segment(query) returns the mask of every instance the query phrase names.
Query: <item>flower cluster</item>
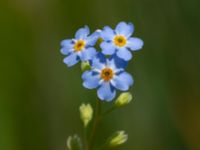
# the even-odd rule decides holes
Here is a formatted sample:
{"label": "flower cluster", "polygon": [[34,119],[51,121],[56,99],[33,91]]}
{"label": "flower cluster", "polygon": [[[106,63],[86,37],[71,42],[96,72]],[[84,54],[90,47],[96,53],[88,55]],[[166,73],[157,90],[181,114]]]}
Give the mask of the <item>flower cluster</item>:
{"label": "flower cluster", "polygon": [[[101,100],[110,101],[114,99],[116,95],[116,90],[127,91],[134,82],[131,75],[125,71],[125,69],[128,63],[132,58],[132,54],[131,51],[136,51],[142,48],[144,42],[140,39],[135,37],[131,37],[134,31],[134,27],[132,23],[119,22],[114,30],[108,26],[106,26],[101,30],[96,30],[94,33],[90,34],[89,28],[86,26],[78,30],[75,35],[75,38],[63,40],[61,43],[61,53],[65,55],[64,62],[68,67],[70,67],[76,64],[80,61],[89,64],[89,70],[84,71],[82,75],[83,82],[83,86],[88,89],[92,89],[97,88],[97,95]],[[94,46],[98,43],[98,39],[102,39],[102,42],[100,44],[100,50],[97,50]]]}

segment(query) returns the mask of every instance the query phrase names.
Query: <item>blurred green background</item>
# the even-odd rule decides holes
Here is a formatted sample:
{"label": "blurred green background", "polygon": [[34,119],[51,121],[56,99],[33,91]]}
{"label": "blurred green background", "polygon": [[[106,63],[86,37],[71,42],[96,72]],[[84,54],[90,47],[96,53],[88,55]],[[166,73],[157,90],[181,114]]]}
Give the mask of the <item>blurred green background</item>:
{"label": "blurred green background", "polygon": [[109,25],[113,27],[120,21],[133,22],[136,30],[134,35],[140,37],[144,40],[145,44],[144,48],[140,51],[134,53],[134,59],[129,63],[128,71],[133,74],[135,80],[135,84],[131,90],[134,96],[134,102],[125,108],[118,110],[105,119],[105,122],[101,124],[101,131],[98,135],[102,140],[116,130],[126,130],[129,134],[129,140],[127,144],[119,149],[124,150],[200,150],[200,36],[200,0],[75,0],[0,0],[0,107],[0,150],[62,150],[66,149],[65,142],[66,138],[70,135],[77,132],[82,134],[82,128],[78,110],[79,105],[83,102],[88,102],[95,103],[96,95],[95,90],[87,90],[82,87],[81,72],[78,65],[69,69],[62,62],[63,57],[60,53],[60,40],[72,37],[77,29],[85,25],[89,25],[92,31],[105,25]]}

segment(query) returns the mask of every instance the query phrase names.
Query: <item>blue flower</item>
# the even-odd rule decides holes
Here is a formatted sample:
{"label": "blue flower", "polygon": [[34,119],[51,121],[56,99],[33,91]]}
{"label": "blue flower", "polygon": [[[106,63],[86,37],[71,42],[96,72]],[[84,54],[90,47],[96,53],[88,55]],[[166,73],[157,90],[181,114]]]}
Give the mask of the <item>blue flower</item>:
{"label": "blue flower", "polygon": [[133,83],[133,79],[131,75],[124,71],[124,69],[127,65],[127,62],[119,58],[115,55],[111,56],[110,58],[106,58],[102,53],[99,53],[92,59],[91,64],[92,69],[88,71],[85,71],[82,76],[83,82],[83,86],[86,88],[91,89],[98,88],[97,93],[98,96],[101,100],[112,101],[116,94],[116,89],[117,89],[121,91],[127,91],[129,88]]}
{"label": "blue flower", "polygon": [[135,37],[131,37],[134,31],[134,27],[132,23],[128,23],[128,24],[124,22],[120,22],[116,27],[115,30],[111,29],[109,26],[105,26],[102,31],[101,34],[102,39],[103,37],[104,42],[102,42],[100,46],[102,49],[102,53],[106,55],[112,55],[116,53],[117,56],[127,61],[131,59],[132,57],[132,55],[130,51],[129,50],[135,51],[141,49],[143,45],[143,41],[140,39]]}
{"label": "blue flower", "polygon": [[61,49],[61,53],[68,56],[64,59],[64,63],[67,64],[68,67],[70,67],[74,65],[80,61],[86,61],[92,59],[96,54],[96,50],[93,46],[95,45],[97,40],[99,37],[99,31],[95,32],[89,36],[88,36],[90,32],[88,26],[83,27],[85,28],[81,28],[76,32],[75,37],[74,39],[67,39],[62,41],[61,44],[62,48]]}

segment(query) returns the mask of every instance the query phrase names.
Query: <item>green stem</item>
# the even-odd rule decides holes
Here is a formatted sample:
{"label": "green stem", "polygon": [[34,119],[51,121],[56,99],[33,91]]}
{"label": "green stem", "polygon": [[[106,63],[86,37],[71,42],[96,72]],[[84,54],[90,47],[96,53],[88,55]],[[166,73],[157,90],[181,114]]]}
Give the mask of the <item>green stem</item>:
{"label": "green stem", "polygon": [[91,137],[90,135],[88,146],[88,150],[92,150],[93,149],[94,141],[96,134],[100,119],[101,113],[101,101],[97,99],[96,102],[96,111],[94,121],[93,127],[91,133]]}

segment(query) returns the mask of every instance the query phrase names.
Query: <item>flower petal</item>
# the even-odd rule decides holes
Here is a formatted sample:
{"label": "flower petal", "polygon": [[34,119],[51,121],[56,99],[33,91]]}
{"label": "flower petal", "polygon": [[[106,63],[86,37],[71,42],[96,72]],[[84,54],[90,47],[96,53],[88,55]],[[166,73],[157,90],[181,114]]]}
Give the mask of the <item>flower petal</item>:
{"label": "flower petal", "polygon": [[89,32],[89,27],[87,26],[83,27],[85,28],[81,28],[76,32],[75,37],[77,39],[86,39],[89,34],[90,30]]}
{"label": "flower petal", "polygon": [[99,89],[98,89],[97,93],[99,98],[102,100],[110,101],[113,100],[114,96],[115,98],[116,92],[116,91],[109,82],[103,82]]}
{"label": "flower petal", "polygon": [[111,82],[114,87],[122,91],[127,91],[129,88],[133,83],[133,79],[131,75],[126,72],[123,72],[118,75],[115,75],[115,76]]}
{"label": "flower petal", "polygon": [[116,26],[115,31],[116,33],[122,35],[126,36],[128,38],[132,35],[134,31],[134,27],[132,23],[128,23],[128,24],[124,22],[121,22]]}
{"label": "flower petal", "polygon": [[106,55],[110,55],[114,54],[116,49],[115,48],[115,47],[112,42],[102,42],[100,46],[102,49],[102,53]]}
{"label": "flower petal", "polygon": [[70,39],[65,39],[67,40],[62,40],[61,42],[61,46],[68,48],[72,48],[74,44],[74,42]]}
{"label": "flower petal", "polygon": [[64,63],[67,64],[68,67],[70,67],[76,64],[77,62],[78,64],[79,59],[76,53],[73,53],[71,54],[64,59]]}
{"label": "flower petal", "polygon": [[70,49],[70,48],[63,47],[63,49],[62,47],[60,51],[63,55],[67,55],[73,51],[73,48]]}
{"label": "flower petal", "polygon": [[103,40],[108,41],[112,41],[115,34],[114,33],[113,28],[112,30],[109,26],[105,26],[102,31],[101,34],[101,38],[102,36]]}
{"label": "flower petal", "polygon": [[88,37],[87,36],[87,40],[85,41],[87,41],[87,45],[92,46],[94,46],[95,45],[97,41],[100,36],[100,33],[97,31],[95,32]]}
{"label": "flower petal", "polygon": [[88,48],[82,51],[82,56],[79,58],[83,61],[91,60],[96,54],[97,53],[95,48],[91,47]]}
{"label": "flower petal", "polygon": [[118,48],[117,55],[117,56],[125,60],[125,61],[129,61],[132,57],[132,55],[130,51],[125,48],[120,48],[119,50]]}
{"label": "flower petal", "polygon": [[116,68],[120,69],[124,69],[128,64],[128,62],[123,59],[119,57],[115,54],[113,55],[108,59],[113,60],[114,60],[114,64]]}
{"label": "flower petal", "polygon": [[105,55],[103,55],[103,54],[99,52],[99,54],[98,52],[94,58],[93,58],[91,62],[91,66],[96,69],[99,69],[100,70],[105,67],[106,61]]}
{"label": "flower petal", "polygon": [[95,88],[99,86],[99,83],[100,79],[99,74],[95,74],[91,71],[85,71],[82,75],[82,79],[84,80],[83,85],[85,88],[91,89]]}
{"label": "flower petal", "polygon": [[127,43],[127,47],[134,51],[134,50],[138,50],[142,48],[144,43],[143,42],[141,39],[137,38],[129,38]]}

